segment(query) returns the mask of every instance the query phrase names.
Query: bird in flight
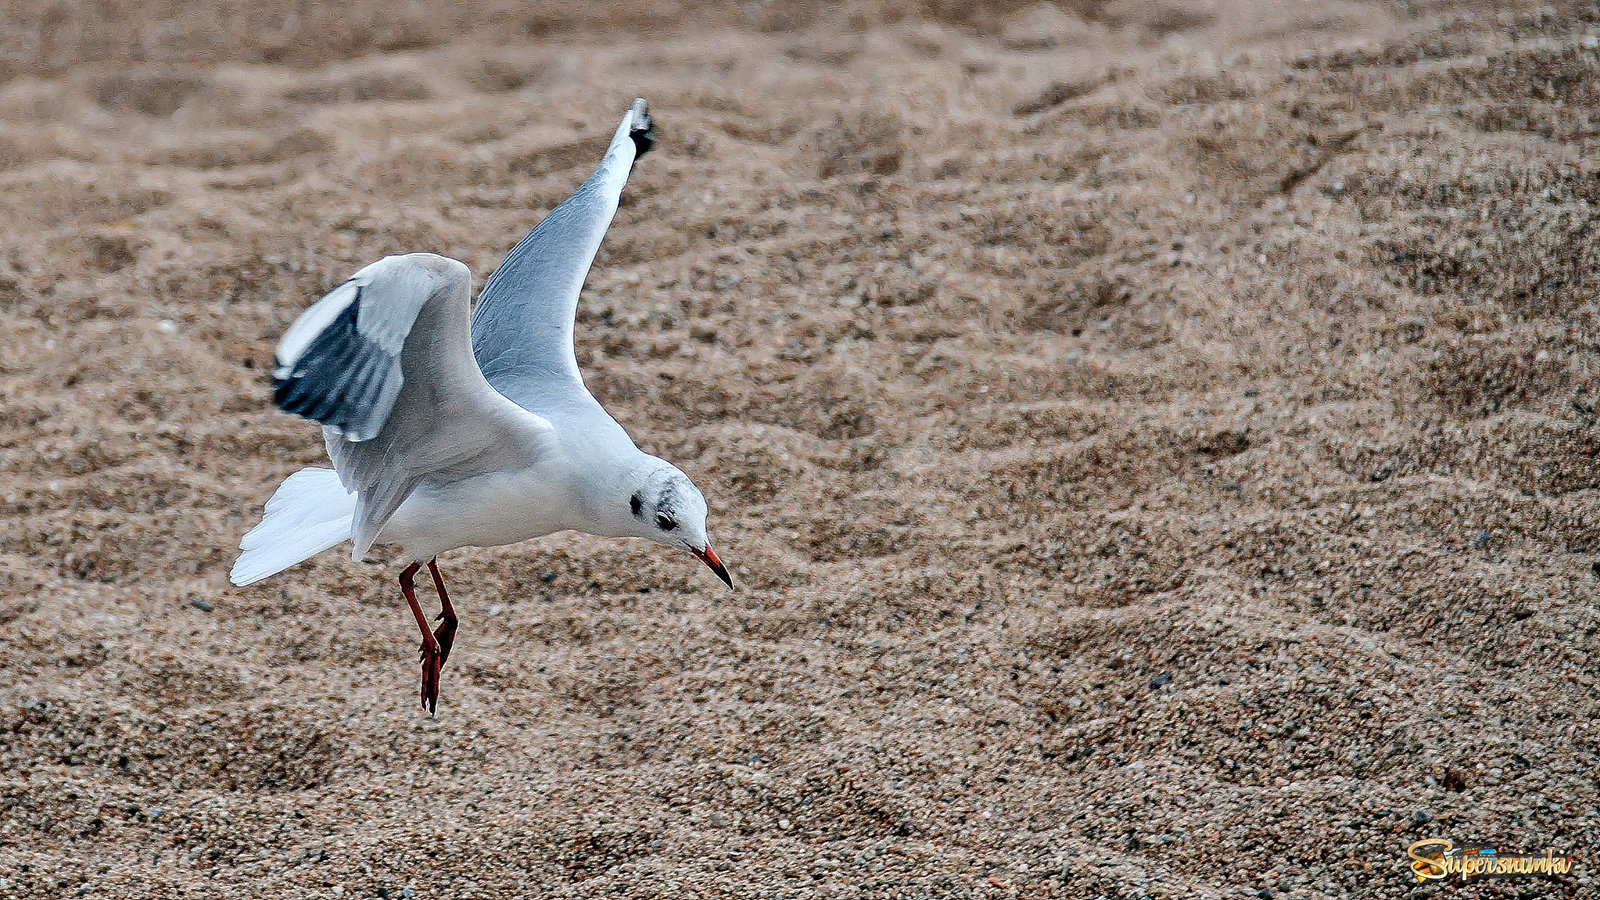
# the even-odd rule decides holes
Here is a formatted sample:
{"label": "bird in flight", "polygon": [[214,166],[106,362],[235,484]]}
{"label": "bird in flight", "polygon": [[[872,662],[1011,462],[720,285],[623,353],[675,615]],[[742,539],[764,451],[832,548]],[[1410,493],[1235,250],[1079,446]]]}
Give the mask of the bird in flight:
{"label": "bird in flight", "polygon": [[[732,588],[727,570],[709,544],[704,495],[678,467],[641,451],[586,389],[574,356],[573,327],[580,290],[636,160],[652,147],[653,131],[646,103],[637,99],[625,114],[596,172],[515,247],[491,277],[469,315],[471,274],[460,261],[429,253],[394,254],[367,266],[308,308],[291,325],[276,348],[275,405],[320,423],[333,468],[307,467],[287,477],[267,503],[262,521],[244,536],[229,578],[236,586],[255,583],[347,540],[357,561],[376,543],[398,546],[407,565],[399,574],[399,586],[421,632],[422,705],[436,711],[440,672],[450,653],[458,623],[436,560],[440,553],[465,546],[496,547],[570,529],[608,537],[643,538],[692,553]],[[415,595],[414,579],[425,564],[443,609],[433,630]]]}

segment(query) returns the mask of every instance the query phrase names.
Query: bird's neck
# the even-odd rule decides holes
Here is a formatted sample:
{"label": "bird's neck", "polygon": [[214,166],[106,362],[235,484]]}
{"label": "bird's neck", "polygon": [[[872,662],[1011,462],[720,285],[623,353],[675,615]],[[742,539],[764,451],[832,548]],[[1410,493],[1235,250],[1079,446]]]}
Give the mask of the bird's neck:
{"label": "bird's neck", "polygon": [[578,530],[604,537],[641,537],[640,519],[631,510],[630,497],[644,486],[656,460],[636,449],[629,448],[633,452],[614,454],[601,465],[594,465],[595,460],[587,460],[579,468],[583,470],[578,477],[579,498],[575,506],[583,521]]}

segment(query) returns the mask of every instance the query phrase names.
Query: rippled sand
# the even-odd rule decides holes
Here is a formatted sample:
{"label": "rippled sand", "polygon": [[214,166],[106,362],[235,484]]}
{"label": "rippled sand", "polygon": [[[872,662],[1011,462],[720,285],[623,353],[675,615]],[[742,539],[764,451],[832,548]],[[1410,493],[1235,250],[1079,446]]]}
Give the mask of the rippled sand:
{"label": "rippled sand", "polygon": [[[1404,847],[1425,836],[1580,857],[1570,878],[1445,887],[1442,896],[1595,895],[1600,516],[1595,364],[1600,198],[1600,19],[1582,8],[1448,3],[877,3],[843,10],[777,5],[453,4],[449,12],[355,0],[286,16],[245,4],[10,4],[0,44],[0,890],[4,897],[1037,897],[1377,897],[1409,895]],[[574,535],[444,557],[463,622],[434,720],[418,711],[416,634],[387,566],[362,566],[332,553],[249,590],[226,583],[235,544],[281,477],[322,457],[315,427],[271,409],[266,371],[283,326],[322,291],[381,254],[427,249],[462,258],[481,280],[528,227],[586,177],[631,98],[649,98],[662,140],[637,169],[582,301],[577,348],[593,391],[646,448],[679,462],[706,490],[733,593],[686,555]]]}

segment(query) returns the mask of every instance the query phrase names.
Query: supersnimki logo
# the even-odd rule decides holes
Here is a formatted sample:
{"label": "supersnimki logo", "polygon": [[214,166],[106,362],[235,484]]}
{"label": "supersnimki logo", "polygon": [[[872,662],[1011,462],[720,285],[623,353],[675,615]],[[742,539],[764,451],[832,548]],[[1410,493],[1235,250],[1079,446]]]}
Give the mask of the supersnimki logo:
{"label": "supersnimki logo", "polygon": [[1537,856],[1498,853],[1495,848],[1471,843],[1457,848],[1452,841],[1444,839],[1426,839],[1413,843],[1406,852],[1412,860],[1409,867],[1419,883],[1455,875],[1464,881],[1475,877],[1565,875],[1572,871],[1574,860],[1569,856],[1561,856],[1549,848]]}

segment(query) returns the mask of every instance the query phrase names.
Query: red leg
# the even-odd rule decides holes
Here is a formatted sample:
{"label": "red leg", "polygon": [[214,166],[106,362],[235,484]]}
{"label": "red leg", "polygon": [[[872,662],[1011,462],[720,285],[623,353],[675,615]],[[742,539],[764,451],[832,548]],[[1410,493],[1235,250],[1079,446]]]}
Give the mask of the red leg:
{"label": "red leg", "polygon": [[402,592],[412,611],[422,634],[422,641],[420,650],[422,666],[421,702],[432,714],[436,708],[439,677],[442,660],[439,643],[428,627],[428,622],[415,596],[414,577],[421,567],[420,563],[412,563],[401,574],[399,579]]}
{"label": "red leg", "polygon": [[438,618],[443,622],[433,633],[440,650],[440,664],[441,668],[447,660],[453,643],[458,621],[447,592],[439,569],[434,559],[430,559],[427,564],[443,608]]}

